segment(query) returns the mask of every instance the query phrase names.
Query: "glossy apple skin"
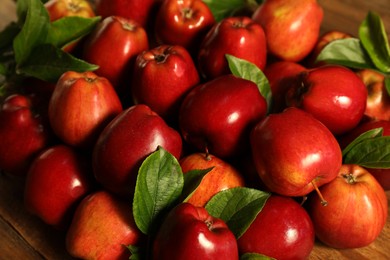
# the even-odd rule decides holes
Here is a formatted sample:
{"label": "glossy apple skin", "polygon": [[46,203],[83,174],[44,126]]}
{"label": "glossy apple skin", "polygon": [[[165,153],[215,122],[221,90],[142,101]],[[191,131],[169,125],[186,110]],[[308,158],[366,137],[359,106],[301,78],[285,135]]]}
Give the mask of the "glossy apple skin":
{"label": "glossy apple skin", "polygon": [[96,14],[104,18],[112,15],[119,16],[136,21],[138,23],[143,27],[146,28],[148,24],[149,19],[151,19],[151,15],[156,1],[154,0],[130,0],[132,1],[126,0],[96,0],[95,2],[96,10]]}
{"label": "glossy apple skin", "polygon": [[224,75],[197,86],[187,95],[181,106],[179,114],[179,124],[184,140],[199,151],[204,152],[208,151],[219,158],[224,159],[238,155],[249,148],[249,133],[251,129],[259,120],[265,116],[267,109],[266,101],[257,88],[256,84],[250,81],[237,77],[231,75]]}
{"label": "glossy apple skin", "polygon": [[207,169],[213,167],[211,171],[205,175],[195,192],[185,201],[197,207],[204,207],[211,198],[213,196],[220,191],[236,187],[241,187],[245,186],[245,181],[241,173],[231,164],[211,154],[199,153],[192,153],[180,159],[180,163],[183,173],[185,174],[192,170]]}
{"label": "glossy apple skin", "polygon": [[143,243],[145,239],[143,235],[136,226],[132,213],[132,209],[131,204],[123,200],[104,190],[99,190],[92,193],[83,199],[78,206],[73,217],[72,222],[66,234],[66,248],[70,255],[79,259],[129,259],[131,252],[125,247],[131,245],[138,246]]}
{"label": "glossy apple skin", "polygon": [[326,207],[322,206],[316,193],[310,194],[306,206],[313,222],[317,238],[325,244],[332,247],[341,249],[352,248],[357,248],[367,246],[373,242],[381,232],[385,225],[388,212],[388,203],[386,195],[383,189],[373,176],[365,169],[357,165],[348,165],[346,164],[341,167],[338,177],[331,182],[321,187],[320,191],[329,203]]}
{"label": "glossy apple skin", "polygon": [[197,85],[200,81],[199,75],[196,67],[189,53],[184,47],[177,45],[161,45],[150,50],[140,53],[137,58],[133,73],[133,79],[131,83],[131,88],[133,100],[135,104],[145,104],[167,121],[176,123],[180,105],[184,98],[191,88]]}
{"label": "glossy apple skin", "polygon": [[256,253],[282,260],[303,259],[307,259],[314,247],[315,235],[313,224],[306,210],[296,201],[292,198],[273,194],[267,200],[262,210],[257,216],[250,226],[245,232],[237,241],[240,254],[249,253]]}
{"label": "glossy apple skin", "polygon": [[257,172],[264,183],[268,187],[270,191],[287,196],[304,196],[314,190],[313,182],[318,186],[328,183],[336,177],[342,164],[341,150],[335,137],[323,124],[308,113],[298,108],[288,108],[281,113],[269,115],[258,123],[253,129],[251,133],[251,143],[253,159]]}
{"label": "glossy apple skin", "polygon": [[47,224],[59,229],[65,230],[69,225],[75,209],[80,201],[85,196],[92,190],[94,186],[92,172],[88,158],[84,156],[72,147],[62,144],[58,144],[47,148],[34,159],[27,173],[24,192],[24,205],[29,212],[37,216]]}
{"label": "glossy apple skin", "polygon": [[166,260],[185,259],[191,260],[194,259],[209,259],[220,260],[239,259],[236,239],[225,223],[221,219],[215,218],[208,214],[205,208],[201,207],[197,207],[188,203],[181,203],[170,211],[162,224],[153,243],[153,254],[152,259]]}
{"label": "glossy apple skin", "polygon": [[157,114],[145,105],[141,104],[129,107],[112,120],[106,127],[100,135],[93,150],[93,167],[95,177],[99,183],[109,191],[128,199],[132,198],[139,167],[144,159],[153,152],[160,146],[169,152],[178,159],[182,156],[182,140],[179,132],[172,128]]}
{"label": "glossy apple skin", "polygon": [[68,71],[63,74],[58,81],[49,103],[48,112],[50,123],[54,133],[66,144],[84,149],[92,147],[101,131],[112,119],[122,111],[122,104],[112,84],[105,77],[100,77],[93,72],[89,72],[79,73],[81,72]]}
{"label": "glossy apple skin", "polygon": [[316,0],[305,0],[301,1],[289,0],[266,0],[256,9],[251,18],[259,23],[265,31],[267,42],[267,49],[270,55],[274,56],[279,59],[297,62],[301,61],[311,52],[317,41],[320,33],[320,28],[323,18],[323,10]]}
{"label": "glossy apple skin", "polygon": [[305,72],[301,73],[293,87],[288,90],[286,96],[286,102],[288,106],[298,107],[308,112],[324,124],[335,135],[340,135],[356,127],[362,119],[366,108],[367,90],[362,80],[351,70],[345,67],[336,65],[328,65],[309,70]]}
{"label": "glossy apple skin", "polygon": [[237,17],[228,17],[219,22],[212,27],[204,38],[199,49],[197,58],[198,68],[203,78],[212,79],[222,75],[229,74],[230,70],[225,55],[229,54],[253,63],[262,70],[265,67],[267,59],[267,51],[265,35],[262,27],[253,20],[245,16],[241,16]]}
{"label": "glossy apple skin", "polygon": [[45,124],[44,115],[42,115],[39,109],[37,111],[37,105],[32,101],[34,100],[31,96],[22,94],[11,94],[3,100],[0,112],[0,138],[1,142],[0,149],[0,169],[7,173],[17,176],[24,177],[32,161],[36,155],[47,147],[51,141],[51,136],[48,124]]}
{"label": "glossy apple skin", "polygon": [[[346,134],[339,138],[339,142],[342,149],[346,147],[350,143],[361,134],[369,130],[379,128],[383,128],[383,136],[390,136],[390,121],[384,120],[373,120],[367,121],[362,123],[358,126]],[[366,168],[376,179],[380,184],[384,190],[390,190],[390,169],[382,169]]]}
{"label": "glossy apple skin", "polygon": [[277,113],[281,112],[287,107],[285,98],[287,91],[295,81],[297,76],[302,72],[306,71],[305,67],[299,63],[290,61],[276,61],[267,65],[263,72],[269,82],[272,94],[272,112]]}
{"label": "glossy apple skin", "polygon": [[137,55],[141,52],[149,49],[148,37],[145,29],[136,22],[135,21],[118,16],[109,16],[102,21],[87,38],[83,45],[83,59],[91,63],[99,66],[95,73],[109,80],[120,95],[124,95],[123,85],[129,81],[131,77],[129,73],[133,68]]}
{"label": "glossy apple skin", "polygon": [[215,20],[213,15],[207,4],[200,0],[164,0],[158,9],[154,28],[154,32],[157,40],[160,44],[175,45],[180,45],[187,49],[191,54],[195,54],[198,50],[201,41],[214,24]]}

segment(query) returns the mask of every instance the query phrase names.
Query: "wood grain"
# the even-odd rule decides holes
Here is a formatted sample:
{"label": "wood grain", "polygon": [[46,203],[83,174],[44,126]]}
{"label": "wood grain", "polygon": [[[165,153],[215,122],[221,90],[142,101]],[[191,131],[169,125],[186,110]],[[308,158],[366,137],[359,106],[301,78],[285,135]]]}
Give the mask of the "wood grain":
{"label": "wood grain", "polygon": [[[65,247],[65,233],[62,231],[55,230],[42,222],[36,217],[28,213],[23,206],[23,190],[24,184],[23,180],[17,179],[0,173],[0,259],[72,259],[67,253]],[[383,19],[388,35],[390,31],[390,0],[384,0],[358,1],[356,0],[318,0],[324,9],[324,19],[322,28],[322,32],[333,30],[338,30],[346,32],[356,36],[361,22],[365,17],[369,10],[377,12]],[[350,250],[338,250],[328,247],[318,242],[317,243],[309,259],[328,260],[356,259],[361,260],[367,259],[374,260],[379,260],[390,259],[390,216],[383,231],[376,241],[367,247]],[[15,3],[11,0],[0,0],[0,30],[11,21],[16,19]],[[390,203],[390,191],[386,193]]]}

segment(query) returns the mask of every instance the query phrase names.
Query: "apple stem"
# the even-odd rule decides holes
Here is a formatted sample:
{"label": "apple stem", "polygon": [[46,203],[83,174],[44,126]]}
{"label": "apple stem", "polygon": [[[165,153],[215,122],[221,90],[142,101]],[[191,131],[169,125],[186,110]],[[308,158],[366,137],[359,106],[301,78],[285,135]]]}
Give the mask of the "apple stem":
{"label": "apple stem", "polygon": [[208,162],[209,160],[210,162],[211,158],[207,145],[205,148],[205,158]]}
{"label": "apple stem", "polygon": [[318,187],[314,181],[311,181],[311,183],[316,191],[321,201],[322,206],[327,206],[328,204],[328,203],[324,198]]}
{"label": "apple stem", "polygon": [[303,205],[307,200],[307,196],[303,196],[302,198],[302,202],[300,204],[302,207]]}

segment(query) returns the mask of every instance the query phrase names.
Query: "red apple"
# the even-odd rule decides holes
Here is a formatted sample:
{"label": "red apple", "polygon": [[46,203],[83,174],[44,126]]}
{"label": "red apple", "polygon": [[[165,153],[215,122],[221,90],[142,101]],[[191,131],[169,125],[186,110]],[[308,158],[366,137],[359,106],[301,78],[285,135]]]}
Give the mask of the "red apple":
{"label": "red apple", "polygon": [[184,46],[192,55],[197,52],[201,41],[209,30],[214,25],[215,20],[213,15],[207,4],[201,0],[164,0],[158,9],[154,29],[157,41],[161,44],[176,45]]}
{"label": "red apple", "polygon": [[180,260],[184,259],[189,260],[203,259],[224,260],[234,259],[235,260],[239,258],[236,239],[233,233],[230,231],[225,222],[220,219],[212,217],[203,207],[197,207],[188,203],[181,203],[171,210],[164,220],[153,243],[153,254],[152,259],[167,260]]}
{"label": "red apple", "polygon": [[229,54],[253,63],[261,70],[265,68],[267,52],[266,40],[263,28],[253,20],[245,16],[240,16],[238,17],[229,17],[224,19],[212,27],[204,38],[199,48],[198,57],[198,67],[201,74],[204,78],[212,79],[225,74],[231,74],[225,54]]}
{"label": "red apple", "polygon": [[263,28],[265,32],[269,54],[283,60],[298,62],[302,60],[312,51],[318,39],[323,18],[323,10],[316,0],[265,0],[256,10],[252,15],[252,19],[259,23]]}
{"label": "red apple", "polygon": [[[91,63],[99,66],[99,69],[94,72],[98,75],[107,78],[112,84],[117,91],[121,99],[125,94],[124,85],[132,78],[128,71],[132,71],[137,55],[141,52],[149,49],[148,37],[144,28],[136,22],[132,20],[117,16],[109,16],[104,19],[90,34],[83,45],[83,59]],[[125,92],[128,92],[127,87]]]}
{"label": "red apple", "polygon": [[38,106],[34,101],[34,97],[21,94],[11,94],[3,102],[0,111],[0,138],[1,142],[0,149],[0,169],[7,173],[19,176],[25,176],[30,165],[35,156],[49,145],[51,141],[51,133],[49,125],[45,124],[44,116]]}
{"label": "red apple", "polygon": [[197,85],[200,81],[197,69],[188,51],[180,45],[161,45],[148,51],[144,51],[138,55],[133,73],[133,79],[131,83],[131,88],[134,104],[145,104],[162,117],[169,122],[176,122],[180,105],[184,97],[190,89]]}
{"label": "red apple", "polygon": [[73,148],[65,145],[59,144],[46,149],[35,158],[31,165],[27,174],[24,193],[24,203],[28,211],[37,216],[46,223],[60,229],[66,229],[69,225],[75,209],[82,198],[92,190],[93,182],[92,184],[93,176],[88,159]]}
{"label": "red apple", "polygon": [[199,85],[192,89],[183,102],[179,114],[179,124],[184,140],[201,152],[208,152],[222,159],[235,156],[240,154],[249,148],[249,133],[252,128],[259,120],[265,116],[267,109],[267,105],[265,100],[258,89],[256,84],[251,81],[237,77],[231,75],[224,75]]}
{"label": "red apple", "polygon": [[367,90],[363,82],[352,70],[342,66],[336,65],[326,65],[306,71],[300,74],[293,86],[288,89],[286,96],[286,102],[288,106],[293,106],[298,107],[310,113],[327,127],[335,135],[340,135],[352,129],[357,126],[363,117],[366,106],[367,94]]}
{"label": "red apple", "polygon": [[343,165],[340,170],[337,178],[320,188],[322,195],[327,198],[328,204],[326,207],[322,206],[316,193],[310,194],[307,204],[308,211],[313,222],[316,234],[319,240],[325,244],[334,248],[356,248],[368,246],[377,238],[383,229],[386,222],[388,211],[388,203],[386,195],[383,189],[373,176],[365,169],[357,165]]}
{"label": "red apple", "polygon": [[260,213],[256,217],[250,226],[245,232],[237,241],[240,254],[249,253],[256,253],[265,255],[273,258],[282,260],[297,259],[307,259],[314,247],[315,235],[313,224],[307,212],[300,204],[290,197],[279,196],[274,194],[269,197]]}
{"label": "red apple", "polygon": [[64,142],[72,146],[84,148],[92,147],[98,136],[104,127],[118,114],[122,111],[122,105],[115,90],[112,85],[106,78],[97,76],[94,72],[89,72],[79,73],[81,72],[68,71],[63,74],[58,81],[50,101],[48,111],[51,126],[55,134]]}
{"label": "red apple", "polygon": [[140,104],[126,109],[111,121],[105,128],[100,135],[93,150],[93,167],[95,177],[100,184],[109,191],[122,196],[128,199],[132,199],[139,167],[145,158],[153,152],[160,146],[169,152],[178,159],[181,157],[182,149],[182,140],[180,135],[176,130],[172,128],[157,114],[146,105]]}
{"label": "red apple", "polygon": [[342,157],[341,150],[337,141],[333,134],[319,121],[310,114],[298,108],[288,108],[281,113],[269,115],[258,123],[253,129],[251,135],[251,144],[254,162],[257,172],[264,183],[270,191],[287,196],[305,196],[317,187],[329,182],[336,177],[342,164]]}
{"label": "red apple", "polygon": [[205,175],[195,192],[191,194],[191,195],[186,202],[198,207],[204,207],[211,198],[213,196],[220,191],[235,187],[242,187],[246,185],[243,177],[239,171],[228,162],[210,154],[200,153],[192,153],[179,160],[183,173],[185,174],[192,170],[207,169],[213,167],[213,169]]}
{"label": "red apple", "polygon": [[137,246],[142,245],[144,239],[143,235],[137,227],[133,218],[131,204],[118,198],[106,191],[101,190],[93,193],[83,199],[78,206],[66,235],[66,248],[70,255],[79,259],[129,259],[132,253],[125,247],[130,245]]}

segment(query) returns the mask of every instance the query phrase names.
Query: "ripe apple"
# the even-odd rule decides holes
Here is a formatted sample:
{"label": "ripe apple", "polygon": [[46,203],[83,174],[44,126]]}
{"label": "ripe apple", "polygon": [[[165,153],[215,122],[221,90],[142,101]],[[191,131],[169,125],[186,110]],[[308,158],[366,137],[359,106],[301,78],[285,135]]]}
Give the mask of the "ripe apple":
{"label": "ripe apple", "polygon": [[28,171],[26,178],[24,194],[24,203],[28,211],[37,216],[46,223],[56,228],[65,230],[69,225],[75,209],[82,198],[88,194],[93,189],[93,177],[88,158],[84,156],[70,146],[60,144],[49,147],[40,153],[33,161]]}
{"label": "ripe apple", "polygon": [[189,203],[181,203],[170,211],[164,220],[153,243],[153,252],[152,259],[167,260],[180,260],[184,259],[189,260],[201,259],[226,260],[232,259],[236,260],[239,258],[236,239],[234,235],[229,229],[223,220],[213,217],[202,207],[196,207]]}
{"label": "ripe apple", "polygon": [[187,49],[191,54],[195,54],[198,50],[200,43],[206,34],[214,24],[215,20],[213,15],[207,4],[201,0],[166,0],[161,3],[158,9],[155,21],[154,32],[157,40],[160,44],[175,45],[180,45]]}
{"label": "ripe apple", "polygon": [[43,113],[33,97],[29,95],[19,94],[11,94],[5,98],[0,109],[0,138],[1,142],[0,149],[0,169],[7,173],[21,177],[25,176],[30,165],[35,156],[49,145],[51,141],[51,135],[50,126],[45,122]]}
{"label": "ripe apple", "polygon": [[183,173],[185,174],[192,170],[207,169],[213,167],[213,169],[205,175],[201,182],[195,191],[186,202],[198,207],[204,207],[211,197],[220,191],[235,187],[242,187],[246,185],[243,177],[239,171],[228,162],[210,154],[200,153],[192,153],[180,159],[180,163]]}
{"label": "ripe apple", "polygon": [[277,259],[289,260],[290,259],[307,259],[314,247],[315,235],[313,224],[306,210],[296,201],[290,197],[286,197],[273,194],[269,197],[261,211],[246,231],[237,241],[240,254],[249,253],[256,253],[265,255]]}
{"label": "ripe apple", "polygon": [[323,18],[323,10],[316,0],[265,0],[258,7],[252,15],[252,19],[259,23],[263,28],[265,32],[267,43],[267,49],[270,55],[274,56],[279,59],[298,62],[304,59],[313,49],[318,39]]}
{"label": "ripe apple", "polygon": [[140,53],[137,58],[133,73],[133,78],[131,84],[131,88],[134,104],[145,104],[167,121],[176,123],[178,115],[179,108],[182,101],[189,90],[198,84],[200,80],[197,69],[189,53],[184,47],[177,45],[161,45],[150,50]]}
{"label": "ripe apple", "polygon": [[125,247],[130,245],[139,246],[144,243],[144,237],[137,227],[133,218],[131,204],[103,190],[99,190],[92,193],[83,199],[78,206],[73,217],[72,222],[66,234],[66,248],[70,255],[76,258],[83,259],[129,259],[132,253]]}
{"label": "ripe apple", "polygon": [[144,28],[135,21],[118,16],[109,16],[104,19],[91,33],[87,38],[83,45],[83,59],[91,63],[99,66],[99,69],[94,72],[100,76],[107,78],[112,84],[117,91],[120,98],[123,99],[122,95],[129,91],[123,87],[131,78],[129,71],[132,71],[137,55],[142,52],[149,49],[148,37]]}
{"label": "ripe apple", "polygon": [[286,94],[286,102],[288,106],[298,107],[308,112],[324,124],[335,135],[340,135],[347,132],[357,126],[363,117],[366,106],[367,94],[367,89],[363,82],[351,69],[337,65],[326,65],[308,70],[300,74],[293,86],[289,88]]}
{"label": "ripe apple", "polygon": [[204,38],[199,48],[198,54],[197,56],[198,68],[202,76],[207,79],[212,79],[225,74],[231,74],[225,54],[229,54],[253,63],[261,70],[265,68],[267,52],[266,41],[263,28],[253,20],[245,16],[233,17],[228,17],[219,22],[212,27]]}
{"label": "ripe apple", "polygon": [[270,191],[287,196],[304,196],[320,186],[333,180],[337,175],[342,163],[342,157],[341,150],[337,141],[333,134],[319,121],[310,114],[298,108],[291,107],[286,109],[281,113],[269,115],[259,122],[253,129],[250,137],[254,163],[258,174]]}
{"label": "ripe apple", "polygon": [[140,104],[127,108],[111,121],[105,128],[100,135],[93,149],[93,168],[95,177],[102,186],[111,192],[123,196],[124,198],[131,199],[133,195],[138,170],[143,160],[160,146],[169,152],[178,159],[181,157],[182,149],[182,140],[179,132],[172,128],[157,114],[146,105]]}
{"label": "ripe apple", "polygon": [[48,112],[50,123],[54,133],[65,143],[72,146],[83,148],[92,147],[98,136],[104,127],[118,114],[122,111],[122,105],[116,92],[112,85],[106,78],[97,76],[95,73],[87,71],[82,73],[73,71],[67,71],[59,79],[49,103]]}
{"label": "ripe apple", "polygon": [[325,208],[319,203],[319,199],[316,193],[310,194],[306,206],[313,222],[317,238],[325,244],[334,248],[346,249],[347,248],[357,248],[366,246],[370,244],[376,239],[383,229],[386,222],[388,211],[388,203],[386,195],[383,189],[373,176],[366,170],[358,165],[344,164],[340,169],[338,177],[324,186],[320,187],[320,191],[324,197],[328,199],[328,204]]}
{"label": "ripe apple", "polygon": [[183,137],[186,142],[201,152],[208,152],[222,159],[238,155],[249,148],[249,133],[254,125],[265,116],[267,109],[267,105],[265,100],[258,89],[256,84],[251,81],[228,74],[218,77],[212,80],[208,81],[193,88],[183,101],[179,114],[179,125]]}

